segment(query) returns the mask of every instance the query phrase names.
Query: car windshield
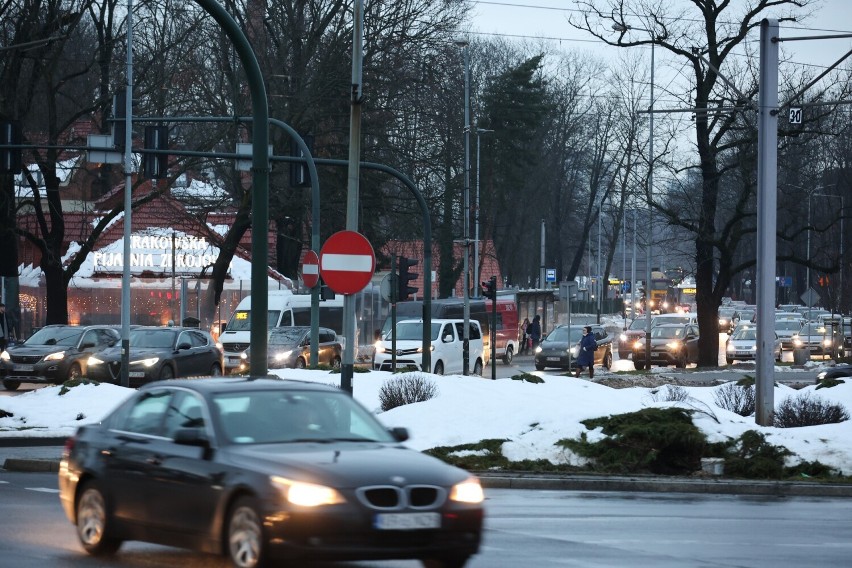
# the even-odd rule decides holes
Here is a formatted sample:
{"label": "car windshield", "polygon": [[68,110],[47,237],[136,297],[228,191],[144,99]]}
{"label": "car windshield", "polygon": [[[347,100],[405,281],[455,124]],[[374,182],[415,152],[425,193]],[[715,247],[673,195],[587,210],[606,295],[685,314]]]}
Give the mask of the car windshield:
{"label": "car windshield", "polygon": [[129,339],[130,347],[143,348],[173,348],[177,330],[167,329],[137,329],[131,330]]}
{"label": "car windshield", "polygon": [[799,334],[802,335],[817,335],[822,336],[830,333],[828,329],[824,325],[820,323],[810,323],[803,326]]}
{"label": "car windshield", "polygon": [[280,345],[291,345],[300,342],[305,333],[305,328],[283,327],[278,327],[271,332],[269,338],[269,344]]}
{"label": "car windshield", "polygon": [[344,392],[314,391],[291,391],[250,390],[246,391],[214,394],[212,409],[222,427],[227,443],[237,444],[353,441],[363,441],[389,443],[395,441],[389,432],[368,412]]}
{"label": "car windshield", "polygon": [[84,330],[76,328],[64,327],[45,327],[34,334],[24,342],[24,345],[31,346],[48,345],[75,346]]}
{"label": "car windshield", "polygon": [[[423,336],[423,326],[421,322],[401,322],[397,324],[396,340],[422,340]],[[437,340],[441,328],[441,324],[432,322],[431,325],[431,332],[430,336],[431,340]],[[390,333],[389,331],[385,339],[390,340]]]}
{"label": "car windshield", "polygon": [[685,328],[680,326],[659,326],[651,329],[651,338],[677,339],[682,339],[684,336]]}
{"label": "car windshield", "polygon": [[647,324],[647,320],[644,318],[638,318],[633,320],[630,325],[628,329],[631,330],[644,330]]}
{"label": "car windshield", "polygon": [[734,340],[756,340],[756,328],[743,328],[735,331],[731,338]]}
{"label": "car windshield", "polygon": [[[237,310],[231,318],[226,327],[226,331],[250,331],[251,327],[251,314],[250,310]],[[270,329],[274,328],[277,324],[281,314],[281,310],[269,310],[268,312],[267,327]]]}
{"label": "car windshield", "polygon": [[656,326],[660,325],[669,324],[684,324],[689,323],[690,319],[691,318],[687,316],[661,317],[658,316],[652,320],[652,325]]}
{"label": "car windshield", "polygon": [[739,312],[739,317],[741,321],[750,321],[752,320],[754,316],[754,312],[752,311],[744,310]]}
{"label": "car windshield", "polygon": [[792,331],[796,331],[800,330],[802,326],[800,322],[796,320],[784,320],[780,321],[775,321],[775,329],[779,331],[786,330]]}
{"label": "car windshield", "polygon": [[720,318],[729,319],[734,316],[735,310],[731,309],[720,309],[719,312],[719,316]]}
{"label": "car windshield", "polygon": [[582,337],[582,329],[580,328],[557,327],[546,336],[545,340],[551,342],[558,342],[577,343]]}

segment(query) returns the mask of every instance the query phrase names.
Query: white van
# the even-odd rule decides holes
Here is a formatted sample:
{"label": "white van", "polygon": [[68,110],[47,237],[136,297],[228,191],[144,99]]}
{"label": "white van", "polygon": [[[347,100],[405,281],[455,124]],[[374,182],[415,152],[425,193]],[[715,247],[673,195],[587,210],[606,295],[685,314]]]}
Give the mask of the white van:
{"label": "white van", "polygon": [[[268,292],[268,319],[267,324],[269,329],[284,326],[311,326],[311,298],[309,294],[297,295],[288,290],[274,290]],[[226,372],[238,369],[242,361],[241,355],[249,347],[251,326],[251,296],[246,296],[239,304],[219,337],[224,349]],[[319,326],[333,329],[339,336],[342,332],[343,316],[343,298],[339,297],[332,300],[320,300]]]}
{"label": "white van", "polygon": [[[436,374],[461,374],[463,370],[463,341],[464,319],[431,319],[431,369],[426,371]],[[397,321],[396,352],[397,369],[412,367],[418,370],[422,370],[423,319],[412,320]],[[483,340],[479,321],[471,318],[469,336],[469,368],[474,375],[482,375],[483,365]],[[373,366],[377,370],[391,370],[393,357],[391,337],[389,331],[377,342]]]}

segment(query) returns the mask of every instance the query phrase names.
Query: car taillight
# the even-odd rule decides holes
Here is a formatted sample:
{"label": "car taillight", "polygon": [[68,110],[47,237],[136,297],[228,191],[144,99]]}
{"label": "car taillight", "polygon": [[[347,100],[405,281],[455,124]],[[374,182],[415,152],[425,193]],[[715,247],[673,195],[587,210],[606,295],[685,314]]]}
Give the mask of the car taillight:
{"label": "car taillight", "polygon": [[72,436],[67,438],[64,445],[63,450],[63,457],[69,456],[73,449],[76,443],[76,436]]}

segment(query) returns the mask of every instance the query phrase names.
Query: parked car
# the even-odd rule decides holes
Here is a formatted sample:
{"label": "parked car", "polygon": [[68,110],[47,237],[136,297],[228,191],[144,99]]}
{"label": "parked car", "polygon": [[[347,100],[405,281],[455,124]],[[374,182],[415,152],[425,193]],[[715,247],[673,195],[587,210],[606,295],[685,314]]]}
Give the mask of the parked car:
{"label": "parked car", "polygon": [[[311,345],[310,347],[311,331],[311,326],[291,326],[274,328],[270,330],[267,349],[269,369],[282,368],[306,368],[310,363]],[[319,327],[318,363],[330,366],[335,369],[339,369],[341,364],[343,346],[333,329]],[[247,372],[249,368],[251,346],[240,355],[241,361],[237,369],[241,372]]]}
{"label": "parked car", "polygon": [[[744,326],[737,329],[727,340],[725,349],[726,357],[726,361],[728,365],[732,364],[735,360],[755,360],[757,355],[757,330],[756,326]],[[777,333],[774,335],[773,354],[776,361],[781,361],[783,351],[782,346],[782,342]]]}
{"label": "parked car", "polygon": [[846,364],[825,368],[819,372],[816,377],[816,381],[819,382],[828,379],[842,379],[852,377],[852,365]]}
{"label": "parked car", "polygon": [[[224,362],[222,345],[213,340],[209,332],[193,328],[165,326],[167,327],[137,327],[130,330],[129,341],[129,378],[130,386],[135,387],[155,380],[194,376],[222,375]],[[119,383],[121,374],[121,349],[119,344],[91,356],[88,360],[88,377],[101,382]]]}
{"label": "parked car", "polygon": [[91,326],[49,325],[40,329],[24,342],[7,348],[0,356],[0,375],[7,390],[15,390],[23,383],[39,383],[58,384],[87,375],[87,362],[90,357],[120,342],[120,334],[115,328],[108,326]]}
{"label": "parked car", "polygon": [[313,383],[267,379],[221,378],[159,382],[146,385],[99,423],[83,426],[66,443],[59,470],[60,500],[67,518],[75,525],[81,546],[92,555],[114,554],[124,541],[141,540],[226,555],[237,568],[267,565],[274,559],[286,559],[282,565],[302,566],[305,561],[342,560],[419,559],[437,566],[460,567],[479,550],[484,514],[484,496],[479,480],[465,471],[400,444],[409,437],[405,428],[386,429],[372,414],[341,389]]}
{"label": "parked car", "polygon": [[652,365],[660,365],[664,366],[673,365],[683,369],[688,363],[697,363],[698,357],[698,341],[699,333],[697,324],[663,324],[651,328],[651,352],[648,356],[646,341],[638,341],[634,344],[633,351],[634,367],[639,370],[648,368]]}
{"label": "parked car", "polygon": [[[578,343],[582,337],[582,332],[584,325],[560,325],[551,330],[535,350],[534,359],[535,369],[540,370],[550,367],[568,369],[574,368],[579,351]],[[605,329],[599,325],[592,325],[592,332],[599,347],[594,354],[594,363],[607,369],[612,367],[612,337],[608,335]]]}

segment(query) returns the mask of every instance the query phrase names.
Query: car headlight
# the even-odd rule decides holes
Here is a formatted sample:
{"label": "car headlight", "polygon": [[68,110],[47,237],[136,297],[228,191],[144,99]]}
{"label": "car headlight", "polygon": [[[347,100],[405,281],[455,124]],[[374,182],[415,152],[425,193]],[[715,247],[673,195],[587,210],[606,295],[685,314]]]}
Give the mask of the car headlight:
{"label": "car headlight", "polygon": [[271,481],[282,493],[286,501],[294,505],[306,507],[314,507],[344,503],[345,499],[337,490],[329,487],[313,483],[296,481],[277,476],[271,476]]}
{"label": "car headlight", "polygon": [[566,349],[566,353],[573,356],[574,358],[578,357],[579,351],[579,346],[572,346],[574,347],[569,347]]}
{"label": "car headlight", "polygon": [[534,352],[537,354],[541,352],[542,351],[542,347],[541,346],[537,346]]}
{"label": "car headlight", "polygon": [[673,351],[677,351],[681,349],[683,344],[679,341],[675,341],[667,343],[667,348]]}
{"label": "car headlight", "polygon": [[619,337],[620,341],[626,341],[628,340],[628,336],[624,333],[622,333]]}
{"label": "car headlight", "polygon": [[795,336],[792,338],[792,342],[796,347],[800,347],[804,344],[803,343],[799,337]]}
{"label": "car headlight", "polygon": [[10,361],[11,358],[10,357],[7,351],[3,350],[5,351],[0,352],[0,360],[5,361]]}
{"label": "car headlight", "polygon": [[[435,345],[430,343],[429,349],[431,353],[432,352],[435,350]],[[417,353],[421,353],[423,352],[422,345],[421,346],[417,348]]]}
{"label": "car headlight", "polygon": [[150,367],[154,365],[159,361],[159,357],[154,357],[150,358],[147,358],[130,362],[131,365],[140,365],[146,367]]}
{"label": "car headlight", "polygon": [[380,340],[375,343],[375,353],[383,353],[387,350],[386,349],[381,340]]}
{"label": "car headlight", "polygon": [[87,361],[87,365],[90,366],[98,365],[104,363],[104,361],[95,356],[91,356]]}
{"label": "car headlight", "polygon": [[463,482],[453,486],[450,493],[450,500],[458,502],[474,504],[482,503],[484,500],[484,493],[478,479],[471,478]]}
{"label": "car headlight", "polygon": [[65,357],[65,353],[66,352],[62,351],[60,352],[52,353],[44,357],[45,362],[46,361],[54,361],[61,360]]}
{"label": "car headlight", "polygon": [[832,344],[832,340],[828,339],[827,339],[823,341],[823,345],[826,347],[830,347]]}
{"label": "car headlight", "polygon": [[246,360],[248,360],[249,356],[249,354],[245,351],[244,351],[240,353],[240,358],[245,361]]}
{"label": "car headlight", "polygon": [[643,348],[645,344],[644,340],[638,340],[634,342],[633,347],[635,349],[639,349]]}
{"label": "car headlight", "polygon": [[826,371],[819,372],[816,378],[817,381],[821,381],[825,379],[826,375]]}
{"label": "car headlight", "polygon": [[281,352],[277,353],[274,357],[276,361],[279,361],[287,359],[293,354],[293,350],[287,350],[289,351]]}
{"label": "car headlight", "polygon": [[753,351],[756,351],[757,347],[757,345],[756,344],[751,347],[752,352]]}

